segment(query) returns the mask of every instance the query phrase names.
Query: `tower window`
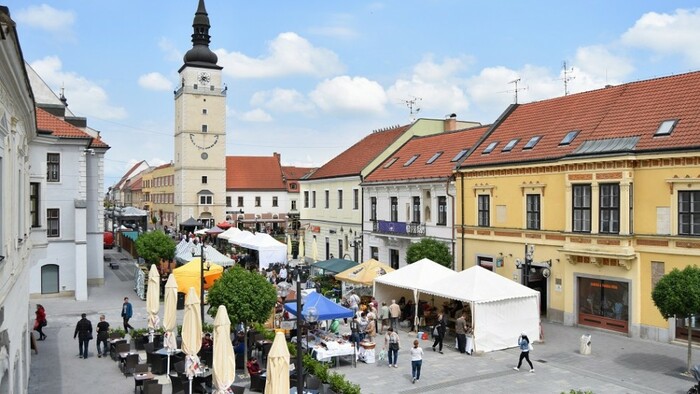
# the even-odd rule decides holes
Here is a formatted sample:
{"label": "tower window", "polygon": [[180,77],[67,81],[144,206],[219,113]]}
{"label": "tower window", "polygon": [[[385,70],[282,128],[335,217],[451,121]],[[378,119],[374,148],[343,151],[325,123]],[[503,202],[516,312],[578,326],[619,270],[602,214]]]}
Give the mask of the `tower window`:
{"label": "tower window", "polygon": [[202,180],[202,184],[207,184],[207,180],[208,180],[207,176],[202,176],[201,179]]}
{"label": "tower window", "polygon": [[208,131],[208,126],[206,125],[202,125],[201,129],[202,133],[207,133]]}
{"label": "tower window", "polygon": [[207,111],[206,107],[205,109],[202,109],[202,114],[205,115],[206,115],[208,111]]}

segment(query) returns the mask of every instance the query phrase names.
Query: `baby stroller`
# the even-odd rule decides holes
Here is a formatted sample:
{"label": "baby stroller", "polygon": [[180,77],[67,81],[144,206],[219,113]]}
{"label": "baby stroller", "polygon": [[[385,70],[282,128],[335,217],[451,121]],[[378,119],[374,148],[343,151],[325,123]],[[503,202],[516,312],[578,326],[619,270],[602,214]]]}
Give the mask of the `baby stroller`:
{"label": "baby stroller", "polygon": [[695,379],[697,383],[687,391],[688,394],[700,394],[700,364],[697,364],[692,367],[690,371],[692,375]]}

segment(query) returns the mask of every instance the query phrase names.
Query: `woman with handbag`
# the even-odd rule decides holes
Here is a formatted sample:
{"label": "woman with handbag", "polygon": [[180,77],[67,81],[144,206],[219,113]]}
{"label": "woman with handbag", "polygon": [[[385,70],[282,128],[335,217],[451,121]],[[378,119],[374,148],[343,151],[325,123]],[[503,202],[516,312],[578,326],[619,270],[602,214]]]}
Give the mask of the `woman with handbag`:
{"label": "woman with handbag", "polygon": [[43,341],[47,336],[43,332],[43,327],[47,325],[45,309],[41,304],[37,304],[37,308],[35,312],[36,318],[34,324],[34,329],[38,332],[40,336],[38,340]]}
{"label": "woman with handbag", "polygon": [[400,348],[400,339],[398,334],[390,327],[387,331],[387,333],[385,336],[385,344],[384,349],[388,349],[388,357],[389,367],[398,368],[397,363],[398,352]]}
{"label": "woman with handbag", "polygon": [[521,350],[521,353],[519,357],[519,361],[517,366],[512,369],[518,371],[522,363],[523,359],[525,359],[531,367],[530,372],[534,374],[534,367],[529,358],[529,353],[532,348],[529,339],[524,331],[523,331],[518,339],[518,344]]}
{"label": "woman with handbag", "polygon": [[443,340],[445,335],[446,329],[446,318],[444,312],[440,312],[437,317],[436,323],[433,329],[434,342],[432,346],[432,350],[436,352],[436,346],[440,345],[439,346],[438,350],[440,354],[443,354],[442,347],[443,349]]}

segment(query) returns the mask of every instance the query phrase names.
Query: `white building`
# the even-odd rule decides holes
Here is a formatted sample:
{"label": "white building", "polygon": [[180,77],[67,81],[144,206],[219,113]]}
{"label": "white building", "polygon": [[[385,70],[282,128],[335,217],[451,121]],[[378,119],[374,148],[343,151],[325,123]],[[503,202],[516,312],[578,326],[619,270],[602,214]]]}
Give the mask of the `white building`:
{"label": "white building", "polygon": [[100,138],[98,132],[87,127],[87,119],[75,116],[66,108],[66,98],[56,96],[34,71],[27,66],[32,88],[35,93],[37,108],[36,112],[37,136],[30,146],[30,233],[32,244],[29,292],[34,297],[50,294],[72,295],[77,300],[87,300],[89,285],[100,285],[104,282],[103,223],[104,155],[109,148]]}
{"label": "white building", "polygon": [[371,173],[367,176],[362,184],[365,210],[363,220],[364,251],[368,256],[398,269],[406,264],[406,252],[411,244],[427,237],[444,242],[453,256],[452,266],[454,270],[455,242],[454,223],[456,189],[453,171],[457,163],[486,131],[489,127],[475,127],[469,129],[413,138],[391,155]]}
{"label": "white building", "polygon": [[27,393],[30,361],[29,335],[33,327],[28,323],[31,312],[29,308],[30,227],[29,146],[36,136],[36,126],[34,102],[14,22],[10,17],[9,8],[0,5],[0,393],[17,394]]}
{"label": "white building", "polygon": [[310,258],[313,254],[313,243],[315,238],[318,255],[318,260],[328,260],[331,256],[361,262],[371,257],[362,253],[363,233],[363,218],[368,207],[363,204],[363,200],[361,184],[366,176],[370,173],[390,155],[414,136],[430,135],[467,127],[479,126],[478,123],[457,121],[455,114],[444,120],[420,119],[410,125],[402,126],[376,131],[366,137],[331,160],[308,177],[301,180],[301,224],[305,234],[305,255]]}

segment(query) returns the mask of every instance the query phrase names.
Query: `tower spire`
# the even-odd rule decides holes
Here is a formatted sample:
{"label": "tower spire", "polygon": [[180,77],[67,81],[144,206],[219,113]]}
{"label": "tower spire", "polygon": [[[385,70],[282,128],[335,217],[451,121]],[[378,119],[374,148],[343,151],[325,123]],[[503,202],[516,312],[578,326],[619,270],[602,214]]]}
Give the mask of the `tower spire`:
{"label": "tower spire", "polygon": [[220,69],[217,65],[218,58],[216,54],[210,50],[209,45],[211,38],[209,34],[210,23],[204,0],[199,0],[198,7],[193,20],[193,33],[191,36],[193,47],[185,54],[184,59],[185,66],[189,65],[199,67],[217,68]]}

